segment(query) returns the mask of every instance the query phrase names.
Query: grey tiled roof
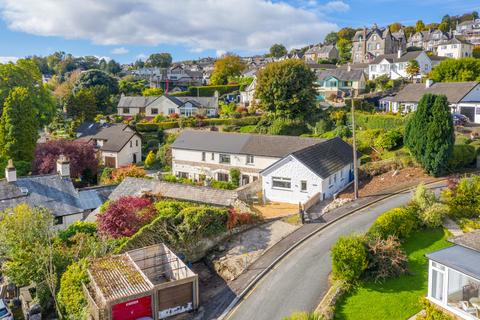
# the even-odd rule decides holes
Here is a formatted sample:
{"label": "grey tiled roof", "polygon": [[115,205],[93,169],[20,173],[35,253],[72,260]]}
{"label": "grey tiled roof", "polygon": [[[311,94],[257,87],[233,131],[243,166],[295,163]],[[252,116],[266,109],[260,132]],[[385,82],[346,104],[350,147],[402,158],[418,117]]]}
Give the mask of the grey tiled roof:
{"label": "grey tiled roof", "polygon": [[[130,140],[135,134],[137,134],[135,130],[130,127],[126,124],[106,124],[104,125],[96,125],[92,127],[92,128],[80,133],[81,134],[78,139],[85,140],[105,140],[104,144],[99,149],[103,151],[108,151],[119,152]],[[77,133],[79,132],[77,129]]]}
{"label": "grey tiled roof", "polygon": [[157,194],[167,198],[203,203],[220,206],[231,206],[237,197],[237,193],[232,190],[224,190],[177,183],[173,183],[151,179],[147,179],[127,177],[122,182],[112,193],[108,199],[115,200],[124,196],[139,196],[146,192]]}
{"label": "grey tiled roof", "polygon": [[142,96],[121,96],[120,100],[117,107],[120,108],[128,107],[137,108],[143,108],[147,106],[160,97],[158,96],[150,96],[146,97]]}
{"label": "grey tiled roof", "polygon": [[98,187],[86,188],[78,190],[80,201],[84,210],[92,210],[100,207],[103,203],[107,201],[109,196],[116,187],[116,185],[110,185],[106,186],[102,186]]}
{"label": "grey tiled roof", "polygon": [[186,130],[181,133],[172,145],[172,148],[213,152],[243,154],[272,157],[281,158],[291,153],[324,141],[324,140],[316,138],[308,138],[288,136],[229,133],[221,132]]}
{"label": "grey tiled roof", "polygon": [[341,169],[346,166],[353,163],[353,148],[347,143],[340,138],[337,137],[312,146],[295,152],[292,155],[319,176],[323,179],[327,178]]}
{"label": "grey tiled roof", "polygon": [[43,207],[49,209],[54,216],[61,216],[83,212],[84,210],[78,192],[74,187],[70,179],[61,177],[56,175],[45,175],[21,177],[15,182],[8,183],[6,180],[0,180],[0,210],[4,210],[8,208],[12,208],[21,203],[25,203],[31,206]]}
{"label": "grey tiled roof", "polygon": [[360,81],[363,75],[363,70],[350,70],[350,71],[342,69],[332,69],[334,70],[329,70],[320,72],[317,77],[318,80],[322,81],[329,77],[334,77],[339,80],[344,81]]}
{"label": "grey tiled roof", "polygon": [[391,54],[380,55],[375,58],[373,62],[373,64],[377,64],[381,62],[381,61],[385,59],[391,63],[403,62],[407,62],[411,60],[415,59],[424,51],[412,51],[404,53],[403,53],[399,59],[397,53]]}
{"label": "grey tiled roof", "polygon": [[388,100],[398,102],[418,102],[424,94],[428,93],[442,95],[440,94],[446,95],[449,103],[457,103],[461,101],[463,97],[471,91],[480,82],[476,82],[454,82],[436,83],[432,84],[429,88],[426,88],[426,85],[421,83],[415,84],[410,84],[406,86],[394,96]]}
{"label": "grey tiled roof", "polygon": [[475,230],[477,231],[470,232],[450,239],[448,240],[458,245],[472,249],[478,251],[480,254],[480,230]]}

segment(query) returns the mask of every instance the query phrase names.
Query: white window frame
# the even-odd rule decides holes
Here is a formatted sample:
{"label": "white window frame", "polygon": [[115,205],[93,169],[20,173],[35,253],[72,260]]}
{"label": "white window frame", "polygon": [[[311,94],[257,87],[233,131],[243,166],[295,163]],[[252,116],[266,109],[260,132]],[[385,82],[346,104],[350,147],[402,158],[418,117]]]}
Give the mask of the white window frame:
{"label": "white window frame", "polygon": [[246,164],[250,164],[248,165],[254,164],[254,156],[252,155],[247,155],[246,158]]}
{"label": "white window frame", "polygon": [[[300,191],[303,192],[308,192],[308,182],[305,180],[301,180],[300,183]],[[306,186],[305,187],[305,188],[302,187]]]}
{"label": "white window frame", "polygon": [[[272,189],[285,190],[291,190],[292,183],[291,178],[279,177],[272,177]],[[274,186],[275,182],[288,183],[289,185],[289,187]]]}
{"label": "white window frame", "polygon": [[[222,164],[231,164],[231,156],[228,154],[219,154],[219,163]],[[228,158],[228,161],[222,161],[222,157],[224,159]]]}
{"label": "white window frame", "polygon": [[202,161],[205,162],[206,160],[206,152],[202,152],[201,158],[202,156]]}

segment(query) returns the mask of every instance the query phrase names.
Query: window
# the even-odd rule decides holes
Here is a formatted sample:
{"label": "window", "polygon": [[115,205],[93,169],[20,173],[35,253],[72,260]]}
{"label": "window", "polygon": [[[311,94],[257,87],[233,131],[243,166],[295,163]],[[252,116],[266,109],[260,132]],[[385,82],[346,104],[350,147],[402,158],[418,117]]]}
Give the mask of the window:
{"label": "window", "polygon": [[332,176],[330,176],[329,179],[329,187],[332,187]]}
{"label": "window", "polygon": [[211,153],[211,160],[215,160],[215,154],[213,153]]}
{"label": "window", "polygon": [[376,45],[376,49],[379,50],[380,49],[380,45],[378,42]]}
{"label": "window", "polygon": [[54,223],[56,225],[62,225],[64,222],[63,216],[57,216],[56,218],[55,216]]}
{"label": "window", "polygon": [[175,108],[169,108],[168,110],[168,114],[171,114],[176,113],[175,110]]}
{"label": "window", "polygon": [[307,190],[307,181],[303,180],[301,182],[301,190],[302,192],[306,192]]}
{"label": "window", "polygon": [[123,108],[122,112],[125,114],[129,114],[130,112],[129,108]]}
{"label": "window", "polygon": [[138,148],[138,142],[140,141],[136,140],[135,143]]}
{"label": "window", "polygon": [[443,299],[443,293],[444,273],[441,271],[432,268],[431,294],[431,297],[437,300],[442,301]]}
{"label": "window", "polygon": [[133,145],[132,141],[130,141],[130,142],[130,146],[132,149]]}
{"label": "window", "polygon": [[202,161],[206,161],[206,152],[202,152]]}
{"label": "window", "polygon": [[246,162],[248,164],[253,164],[254,162],[254,156],[252,155],[247,155]]}
{"label": "window", "polygon": [[218,174],[217,172],[217,180],[220,181],[228,182],[229,180],[229,174],[227,173],[223,173],[219,172]]}
{"label": "window", "polygon": [[158,114],[158,109],[156,108],[152,108],[151,110],[151,114],[156,114],[154,115]]}
{"label": "window", "polygon": [[186,172],[177,172],[177,177],[179,178],[183,178],[188,179],[189,177],[188,173]]}
{"label": "window", "polygon": [[291,189],[291,179],[289,178],[276,177],[272,177],[272,188],[285,189]]}
{"label": "window", "polygon": [[337,175],[335,172],[334,177],[334,183],[338,182],[337,181]]}
{"label": "window", "polygon": [[344,178],[344,173],[342,169],[340,172],[340,177],[342,181]]}
{"label": "window", "polygon": [[226,164],[230,164],[230,155],[224,154],[220,154],[219,157],[219,163]]}

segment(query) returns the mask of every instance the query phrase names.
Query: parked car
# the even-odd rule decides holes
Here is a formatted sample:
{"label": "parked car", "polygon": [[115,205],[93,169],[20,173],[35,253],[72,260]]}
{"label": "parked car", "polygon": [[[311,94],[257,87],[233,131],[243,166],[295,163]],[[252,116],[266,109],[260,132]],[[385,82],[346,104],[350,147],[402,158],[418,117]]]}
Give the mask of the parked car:
{"label": "parked car", "polygon": [[13,316],[6,303],[5,300],[1,299],[0,300],[0,320],[14,320]]}
{"label": "parked car", "polygon": [[457,113],[453,113],[455,114],[452,114],[453,121],[455,126],[464,126],[470,122],[468,117],[462,114]]}

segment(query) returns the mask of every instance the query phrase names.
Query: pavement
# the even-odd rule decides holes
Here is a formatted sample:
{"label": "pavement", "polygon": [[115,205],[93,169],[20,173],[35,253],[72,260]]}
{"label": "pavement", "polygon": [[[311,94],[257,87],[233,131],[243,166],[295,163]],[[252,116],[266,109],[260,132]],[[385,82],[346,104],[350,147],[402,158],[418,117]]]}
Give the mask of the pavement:
{"label": "pavement", "polygon": [[[355,233],[364,233],[379,215],[388,210],[408,203],[412,195],[411,191],[402,192],[384,199],[390,192],[386,190],[381,194],[362,198],[330,212],[297,230],[269,250],[253,264],[239,277],[228,286],[233,293],[237,295],[241,294],[252,280],[270,266],[272,262],[288,249],[307,235],[319,229],[320,231],[299,245],[270,270],[239,302],[226,319],[244,320],[272,320],[281,319],[295,311],[313,311],[328,288],[328,276],[331,270],[330,248],[340,236]],[[332,222],[354,210],[375,201],[377,202],[353,213],[349,218]],[[215,319],[219,315],[205,314],[201,319]],[[444,187],[444,182],[437,182],[429,187],[433,188]]]}

